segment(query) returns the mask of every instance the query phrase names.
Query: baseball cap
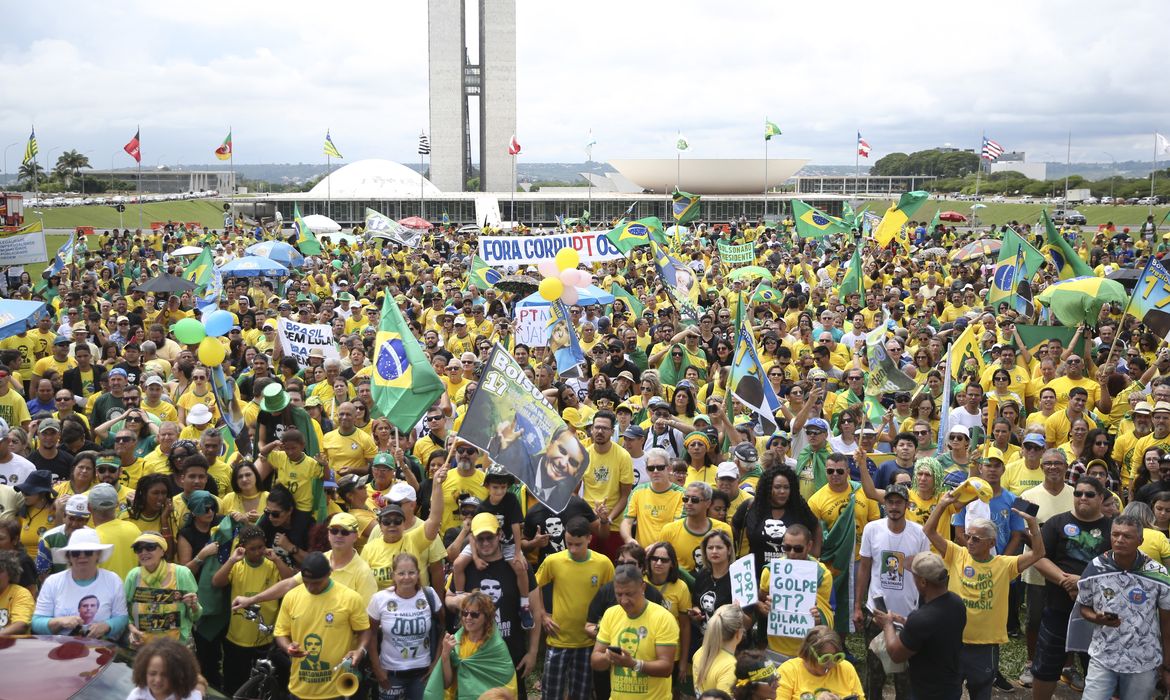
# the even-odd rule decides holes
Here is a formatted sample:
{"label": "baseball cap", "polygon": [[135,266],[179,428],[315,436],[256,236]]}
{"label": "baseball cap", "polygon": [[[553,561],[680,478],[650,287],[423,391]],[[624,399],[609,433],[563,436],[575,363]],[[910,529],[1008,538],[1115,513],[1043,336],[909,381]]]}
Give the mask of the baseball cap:
{"label": "baseball cap", "polygon": [[58,335],[54,340],[53,345],[68,345],[72,342],[66,336],[62,335]]}
{"label": "baseball cap", "polygon": [[985,459],[989,461],[993,459],[1001,462],[1001,463],[1005,462],[1004,454],[1001,450],[995,447],[989,447],[985,456]]}
{"label": "baseball cap", "polygon": [[392,514],[396,514],[402,516],[406,516],[400,505],[393,503],[391,503],[382,508],[379,512],[379,517]]}
{"label": "baseball cap", "polygon": [[387,499],[396,502],[409,501],[413,502],[417,500],[417,494],[414,488],[409,484],[403,481],[397,481],[387,493]]}
{"label": "baseball cap", "polygon": [[320,552],[312,552],[307,554],[302,562],[301,567],[302,577],[314,579],[319,579],[328,577],[332,572],[331,566],[325,555]]}
{"label": "baseball cap", "polygon": [[759,458],[758,450],[748,442],[743,442],[738,444],[731,450],[734,457],[744,462],[756,462]]}
{"label": "baseball cap", "polygon": [[640,426],[631,424],[631,425],[627,427],[622,436],[625,438],[633,439],[644,438],[646,435],[646,431]]}
{"label": "baseball cap", "polygon": [[718,465],[716,474],[717,479],[728,478],[739,479],[739,470],[737,466],[734,462],[723,462]]}
{"label": "baseball cap", "polygon": [[108,377],[120,376],[124,378],[128,378],[128,374],[125,369],[119,368],[114,368],[108,372]]}
{"label": "baseball cap", "polygon": [[47,418],[39,421],[37,431],[38,434],[43,433],[49,430],[54,430],[60,433],[61,427],[60,421],[54,418]]}
{"label": "baseball cap", "polygon": [[66,503],[65,509],[66,515],[79,516],[90,516],[88,496],[84,494],[76,494],[69,497]]}
{"label": "baseball cap", "polygon": [[162,386],[164,385],[164,381],[160,376],[156,375],[152,375],[146,379],[144,385],[147,386],[157,385]]}
{"label": "baseball cap", "polygon": [[899,497],[906,501],[909,501],[909,490],[907,485],[898,483],[900,484],[891,484],[886,489],[884,499],[887,500],[892,497]]}
{"label": "baseball cap", "polygon": [[1043,434],[1035,433],[1030,433],[1025,435],[1022,441],[1023,444],[1032,444],[1042,448],[1046,448],[1046,439]]}
{"label": "baseball cap", "polygon": [[669,409],[670,405],[667,401],[660,397],[654,396],[656,397],[651,398],[647,405],[648,410],[653,410],[659,407],[664,407]]}
{"label": "baseball cap", "polygon": [[472,536],[476,536],[486,533],[496,533],[499,529],[499,522],[495,514],[485,512],[477,514],[472,520],[471,527]]}
{"label": "baseball cap", "polygon": [[109,510],[118,507],[118,492],[111,484],[101,483],[91,488],[87,495],[89,505],[92,509],[101,510]]}
{"label": "baseball cap", "polygon": [[821,418],[812,418],[805,422],[805,431],[810,429],[822,431],[827,433],[829,430],[829,426],[828,422]]}
{"label": "baseball cap", "polygon": [[960,435],[965,437],[970,438],[970,431],[966,426],[962,425],[955,425],[950,428],[948,435]]}
{"label": "baseball cap", "polygon": [[946,584],[949,575],[944,560],[938,554],[931,552],[925,552],[915,556],[911,564],[912,573],[926,581],[939,585]]}
{"label": "baseball cap", "polygon": [[355,532],[359,530],[359,524],[355,516],[349,513],[343,512],[333,515],[329,522],[330,528],[335,526],[344,528],[350,531]]}

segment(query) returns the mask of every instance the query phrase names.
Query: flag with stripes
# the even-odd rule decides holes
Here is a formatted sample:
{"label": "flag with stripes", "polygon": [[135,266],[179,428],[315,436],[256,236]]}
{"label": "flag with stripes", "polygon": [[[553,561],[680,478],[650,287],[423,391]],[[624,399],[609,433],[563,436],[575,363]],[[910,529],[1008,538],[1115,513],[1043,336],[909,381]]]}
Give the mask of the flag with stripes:
{"label": "flag with stripes", "polygon": [[33,128],[30,133],[23,159],[22,164],[28,164],[31,162],[35,162],[35,159],[39,152],[37,141],[35,135],[35,128]]}
{"label": "flag with stripes", "polygon": [[870,154],[870,146],[867,141],[862,138],[860,132],[857,133],[857,143],[858,155],[868,159]]}
{"label": "flag with stripes", "polygon": [[328,157],[343,159],[343,157],[335,146],[331,139],[331,135],[328,129],[323,148],[324,154]]}
{"label": "flag with stripes", "polygon": [[418,155],[429,155],[431,151],[428,138],[425,132],[420,132],[418,144]]}
{"label": "flag with stripes", "polygon": [[998,143],[984,136],[981,151],[981,157],[991,162],[995,162],[1004,153],[1005,149]]}

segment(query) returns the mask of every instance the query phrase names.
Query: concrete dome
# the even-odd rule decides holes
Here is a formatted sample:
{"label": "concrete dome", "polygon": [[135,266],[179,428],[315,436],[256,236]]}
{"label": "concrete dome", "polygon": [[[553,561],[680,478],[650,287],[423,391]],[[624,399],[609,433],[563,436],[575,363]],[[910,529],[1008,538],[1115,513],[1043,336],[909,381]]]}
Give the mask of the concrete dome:
{"label": "concrete dome", "polygon": [[[324,198],[328,195],[335,199],[388,199],[418,197],[420,193],[420,173],[395,162],[382,159],[366,159],[351,163],[335,170],[311,189],[307,194],[314,197]],[[438,195],[442,192],[428,180],[422,179],[422,193],[426,196]]]}

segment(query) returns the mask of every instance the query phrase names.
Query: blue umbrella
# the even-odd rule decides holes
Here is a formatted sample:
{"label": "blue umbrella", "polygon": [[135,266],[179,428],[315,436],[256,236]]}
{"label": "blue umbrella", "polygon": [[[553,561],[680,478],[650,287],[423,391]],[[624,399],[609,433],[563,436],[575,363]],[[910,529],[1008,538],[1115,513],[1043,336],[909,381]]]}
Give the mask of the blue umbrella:
{"label": "blue umbrella", "polygon": [[277,277],[287,276],[290,272],[285,266],[267,258],[254,255],[232,260],[218,268],[224,278],[236,277],[258,277],[262,276]]}
{"label": "blue umbrella", "polygon": [[[583,288],[577,288],[578,294],[578,300],[575,305],[583,306],[600,305],[608,304],[613,302],[615,298],[613,294],[594,285],[590,285]],[[525,305],[538,306],[548,306],[550,303],[541,297],[538,291],[523,299],[521,303]]]}
{"label": "blue umbrella", "polygon": [[39,319],[47,314],[46,304],[43,302],[0,299],[0,340],[29,330],[34,327]]}
{"label": "blue umbrella", "polygon": [[295,248],[286,242],[274,240],[270,240],[254,244],[246,248],[246,252],[252,255],[267,258],[289,268],[302,266],[304,262],[304,256]]}

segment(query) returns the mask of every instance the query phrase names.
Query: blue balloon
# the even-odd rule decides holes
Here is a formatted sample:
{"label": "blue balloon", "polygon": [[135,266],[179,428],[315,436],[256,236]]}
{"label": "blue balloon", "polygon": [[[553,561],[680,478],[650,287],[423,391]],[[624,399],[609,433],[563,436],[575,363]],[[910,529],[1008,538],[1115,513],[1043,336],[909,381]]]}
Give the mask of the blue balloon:
{"label": "blue balloon", "polygon": [[227,334],[235,323],[233,314],[227,310],[218,309],[209,313],[204,321],[204,325],[207,335],[211,337],[221,337]]}

